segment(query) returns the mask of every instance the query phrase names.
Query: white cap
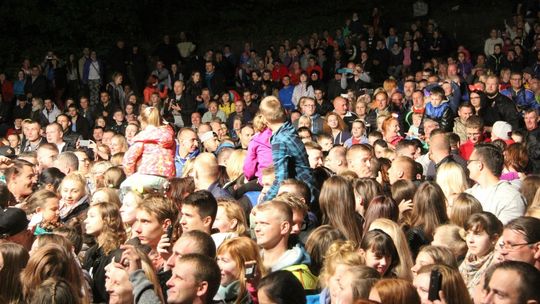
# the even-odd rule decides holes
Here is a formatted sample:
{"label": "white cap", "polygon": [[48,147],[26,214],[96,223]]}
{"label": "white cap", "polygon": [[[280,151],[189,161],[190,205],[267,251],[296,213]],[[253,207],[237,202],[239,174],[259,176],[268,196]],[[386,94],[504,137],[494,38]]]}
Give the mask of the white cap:
{"label": "white cap", "polygon": [[498,121],[493,124],[492,129],[492,138],[505,140],[509,140],[511,135],[512,130],[512,126],[508,123],[504,121]]}

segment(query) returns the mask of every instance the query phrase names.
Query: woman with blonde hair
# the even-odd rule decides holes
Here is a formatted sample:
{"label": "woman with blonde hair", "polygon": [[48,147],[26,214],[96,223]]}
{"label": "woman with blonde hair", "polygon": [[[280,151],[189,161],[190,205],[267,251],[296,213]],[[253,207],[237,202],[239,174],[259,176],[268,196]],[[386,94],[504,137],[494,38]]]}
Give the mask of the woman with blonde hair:
{"label": "woman with blonde hair", "polygon": [[84,222],[87,234],[96,238],[96,244],[87,250],[84,260],[83,268],[91,273],[93,280],[92,287],[94,302],[102,302],[108,300],[108,295],[105,288],[105,267],[111,262],[112,258],[110,254],[113,250],[118,249],[126,240],[126,236],[118,206],[110,203],[97,203],[89,208],[86,219]]}
{"label": "woman with blonde hair", "polygon": [[105,187],[106,185],[104,181],[104,174],[109,168],[114,167],[112,163],[108,161],[98,161],[100,162],[95,162],[90,169],[88,186],[90,191],[92,192],[98,188]]}
{"label": "woman with blonde hair", "polygon": [[244,210],[242,209],[236,201],[224,200],[218,200],[218,207],[216,217],[213,224],[213,229],[217,229],[221,233],[232,233],[236,236],[242,236],[246,235],[247,231],[247,223]]}
{"label": "woman with blonde hair", "polygon": [[20,272],[26,267],[29,257],[28,251],[22,246],[15,243],[7,242],[5,243],[0,243],[0,261],[2,261],[0,269],[0,298],[7,304],[17,304],[23,302],[23,296],[21,286],[21,281],[19,277]]}
{"label": "woman with blonde hair", "polygon": [[362,239],[362,224],[360,216],[355,211],[355,206],[354,193],[351,184],[345,178],[338,176],[332,176],[324,182],[320,193],[319,202],[322,215],[322,224],[327,224],[341,231],[347,238],[358,246]]}
{"label": "woman with blonde hair", "polygon": [[455,269],[458,269],[458,264],[456,258],[450,249],[446,247],[428,245],[421,248],[419,253],[416,258],[415,263],[411,269],[414,279],[418,274],[420,268],[427,265],[439,264],[443,264]]}
{"label": "woman with blonde hair", "polygon": [[458,195],[462,193],[469,188],[468,178],[462,166],[455,162],[446,162],[441,164],[437,170],[436,178],[436,182],[440,185],[443,192],[446,198],[448,205],[451,206],[453,201],[456,197]]}
{"label": "woman with blonde hair", "polygon": [[405,235],[402,230],[397,223],[391,220],[382,218],[373,221],[369,227],[369,230],[379,229],[383,231],[391,237],[396,247],[399,258],[399,262],[395,268],[395,273],[397,277],[406,280],[412,280],[413,276],[412,275],[411,269],[413,265],[413,261],[412,258]]}
{"label": "woman with blonde hair", "polygon": [[92,195],[91,201],[91,205],[93,205],[99,203],[110,203],[115,205],[120,208],[121,204],[120,197],[119,199],[118,191],[112,188],[98,188]]}
{"label": "woman with blonde hair", "polygon": [[123,135],[117,134],[115,134],[111,139],[110,147],[111,151],[111,156],[113,156],[119,153],[125,153],[128,149],[128,143],[126,139]]}
{"label": "woman with blonde hair", "polygon": [[454,255],[459,262],[464,258],[467,251],[467,246],[465,241],[465,237],[463,229],[459,226],[452,224],[446,224],[440,226],[436,228],[433,239],[430,245],[437,246],[446,247],[451,250]]}
{"label": "woman with blonde hair", "polygon": [[251,180],[256,177],[259,185],[262,186],[262,170],[268,167],[272,166],[272,151],[270,143],[270,137],[272,136],[272,132],[270,128],[268,128],[267,123],[263,115],[259,112],[255,116],[253,120],[253,125],[255,133],[248,145],[247,153],[245,157],[245,161],[243,167],[243,172],[246,180]]}
{"label": "woman with blonde hair", "polygon": [[83,274],[70,252],[65,248],[58,244],[53,243],[49,243],[38,249],[29,259],[26,267],[22,271],[20,275],[22,286],[23,296],[26,301],[30,300],[39,286],[46,280],[51,277],[55,277],[64,279],[70,283],[71,292],[78,299],[78,303],[90,303],[90,299],[89,294],[85,287],[84,278]]}
{"label": "woman with blonde hair", "polygon": [[334,145],[342,145],[351,137],[351,133],[349,132],[347,127],[343,119],[335,112],[331,112],[326,115],[325,120],[325,126],[323,127],[328,135],[331,135],[333,139]]}
{"label": "woman with blonde hair", "polygon": [[357,252],[355,243],[348,241],[335,241],[328,249],[324,258],[324,263],[319,276],[319,286],[323,288],[320,294],[312,296],[308,296],[308,301],[311,297],[320,299],[320,303],[337,303],[338,290],[340,289],[339,282],[342,275],[351,267],[365,265],[365,259]]}
{"label": "woman with blonde hair", "polygon": [[438,264],[434,265],[427,265],[420,268],[417,276],[414,280],[413,284],[415,287],[422,302],[424,303],[428,301],[428,292],[429,292],[431,272],[434,270],[438,271],[441,275],[441,289],[439,293],[447,304],[473,304],[472,300],[462,277],[458,270],[443,264]]}
{"label": "woman with blonde hair", "polygon": [[163,123],[158,109],[154,107],[147,107],[140,115],[141,129],[143,130],[133,138],[132,143],[124,157],[123,166],[125,172],[128,177],[121,185],[121,189],[127,189],[137,186],[135,185],[161,190],[163,186],[169,178],[175,177],[176,173],[174,160],[176,147],[175,133],[172,127],[167,123]]}
{"label": "woman with blonde hair", "polygon": [[244,149],[235,149],[230,155],[227,161],[226,168],[226,172],[230,180],[230,181],[223,186],[224,189],[230,190],[231,193],[234,193],[237,188],[244,182],[244,176],[243,169],[247,153]]}
{"label": "woman with blonde hair", "polygon": [[240,237],[227,240],[217,249],[217,263],[222,273],[220,285],[214,300],[218,301],[222,301],[226,303],[251,303],[251,299],[248,290],[248,284],[246,276],[246,269],[252,263],[255,265],[254,274],[263,278],[266,273],[262,261],[258,246],[254,241],[247,237]]}
{"label": "woman with blonde hair", "polygon": [[454,224],[462,228],[464,228],[467,221],[471,215],[475,213],[482,212],[483,210],[481,203],[473,196],[467,193],[461,193],[455,197],[452,205],[447,205],[447,213],[449,217],[450,223]]}
{"label": "woman with blonde hair", "polygon": [[59,208],[59,212],[60,218],[63,223],[66,223],[75,218],[79,218],[82,222],[89,206],[89,201],[86,186],[86,179],[79,174],[74,172],[67,175],[63,180],[59,187],[59,191],[61,196]]}

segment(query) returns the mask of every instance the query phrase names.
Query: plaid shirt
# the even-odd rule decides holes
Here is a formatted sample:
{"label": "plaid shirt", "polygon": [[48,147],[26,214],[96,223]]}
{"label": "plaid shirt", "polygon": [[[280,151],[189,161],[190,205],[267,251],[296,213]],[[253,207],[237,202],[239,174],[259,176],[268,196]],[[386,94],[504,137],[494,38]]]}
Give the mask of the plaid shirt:
{"label": "plaid shirt", "polygon": [[265,201],[273,199],[277,194],[281,182],[289,178],[292,178],[303,181],[307,184],[310,189],[312,194],[312,198],[316,198],[315,182],[312,171],[309,165],[308,155],[305,148],[296,131],[290,122],[285,122],[273,135],[270,139],[270,143],[272,148],[272,157],[275,170],[275,180],[273,184],[266,194]]}

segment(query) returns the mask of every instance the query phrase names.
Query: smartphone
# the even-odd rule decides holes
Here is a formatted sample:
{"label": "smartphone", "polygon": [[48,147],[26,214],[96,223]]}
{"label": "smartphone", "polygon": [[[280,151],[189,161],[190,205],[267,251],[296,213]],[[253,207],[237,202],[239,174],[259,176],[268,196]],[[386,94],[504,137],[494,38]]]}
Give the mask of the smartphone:
{"label": "smartphone", "polygon": [[433,269],[431,272],[430,277],[430,281],[428,295],[428,299],[431,301],[440,300],[439,295],[439,291],[441,290],[442,280],[442,275],[437,269]]}
{"label": "smartphone", "polygon": [[166,233],[170,243],[172,240],[173,230],[173,226],[172,224],[168,226],[167,229]]}
{"label": "smartphone", "polygon": [[82,138],[79,142],[80,147],[88,147],[90,143],[90,140],[82,140]]}
{"label": "smartphone", "polygon": [[245,278],[248,279],[252,279],[255,277],[256,269],[256,263],[250,263],[245,265]]}

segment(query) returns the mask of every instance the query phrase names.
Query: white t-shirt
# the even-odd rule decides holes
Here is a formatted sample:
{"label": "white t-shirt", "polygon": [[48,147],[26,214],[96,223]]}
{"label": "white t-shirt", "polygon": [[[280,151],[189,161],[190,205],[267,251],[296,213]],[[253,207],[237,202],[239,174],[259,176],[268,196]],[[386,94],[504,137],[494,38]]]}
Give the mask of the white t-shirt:
{"label": "white t-shirt", "polygon": [[517,188],[507,181],[500,181],[495,185],[487,187],[482,187],[478,184],[465,191],[480,201],[484,211],[492,213],[499,218],[500,221],[504,224],[508,223],[510,220],[524,215],[526,208],[526,204],[525,200]]}

